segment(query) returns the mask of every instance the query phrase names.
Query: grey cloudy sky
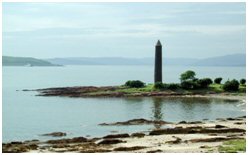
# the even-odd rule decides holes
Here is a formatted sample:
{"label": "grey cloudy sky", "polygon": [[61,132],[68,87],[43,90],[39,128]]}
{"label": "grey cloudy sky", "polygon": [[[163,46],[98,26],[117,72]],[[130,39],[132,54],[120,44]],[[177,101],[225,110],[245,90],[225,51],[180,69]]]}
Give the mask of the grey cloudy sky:
{"label": "grey cloudy sky", "polygon": [[245,53],[245,16],[246,14],[245,3],[3,3],[3,55],[18,56],[27,56],[39,58],[66,57],[150,57],[154,56],[154,45],[159,38],[163,45],[164,57],[174,57],[201,58],[231,54],[238,53]]}

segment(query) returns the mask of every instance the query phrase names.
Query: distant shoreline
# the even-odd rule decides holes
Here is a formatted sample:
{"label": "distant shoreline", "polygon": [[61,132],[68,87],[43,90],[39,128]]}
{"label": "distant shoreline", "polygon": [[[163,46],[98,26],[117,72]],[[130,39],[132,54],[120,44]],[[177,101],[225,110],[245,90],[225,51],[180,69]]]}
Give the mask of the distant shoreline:
{"label": "distant shoreline", "polygon": [[40,65],[40,66],[39,65],[35,66],[37,65],[31,66],[17,65],[4,65],[1,67],[23,67],[27,68],[34,67],[65,67],[64,65],[50,65],[44,66]]}
{"label": "distant shoreline", "polygon": [[44,60],[28,57],[16,57],[6,56],[2,56],[2,66],[15,66],[32,67],[39,67],[37,66],[42,67],[40,66],[44,67],[57,66],[63,66],[59,64],[55,64]]}
{"label": "distant shoreline", "polygon": [[[43,59],[28,57],[20,57],[6,56],[2,56],[3,62],[3,66],[8,65],[19,66],[23,66],[29,64],[36,66],[43,65],[51,65],[55,64],[67,66],[65,65],[113,65],[120,66],[124,65],[129,66],[133,65],[138,66],[147,66],[154,65],[154,58],[150,57],[139,58],[125,57],[71,57],[51,58]],[[199,59],[197,58],[173,58],[163,57],[164,62],[163,65],[170,66],[192,66],[199,67],[197,66],[213,67],[211,66],[220,67],[245,67],[246,65],[245,56],[246,58],[245,54],[239,53],[241,54],[234,54],[219,56],[212,57]]]}

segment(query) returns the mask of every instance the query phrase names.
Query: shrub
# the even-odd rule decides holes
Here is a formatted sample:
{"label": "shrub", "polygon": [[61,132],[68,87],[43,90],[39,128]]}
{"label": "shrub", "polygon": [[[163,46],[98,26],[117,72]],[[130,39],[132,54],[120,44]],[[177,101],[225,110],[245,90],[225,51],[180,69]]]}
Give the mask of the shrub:
{"label": "shrub", "polygon": [[181,82],[181,87],[184,89],[195,89],[199,87],[197,83],[198,82],[195,82],[191,80],[192,81],[185,81]]}
{"label": "shrub", "polygon": [[196,82],[200,79],[197,78],[192,79],[193,82]]}
{"label": "shrub", "polygon": [[245,79],[241,79],[240,82],[241,85],[245,85],[246,84],[246,80]]}
{"label": "shrub", "polygon": [[214,83],[219,84],[221,84],[222,78],[220,76],[218,79],[217,77],[214,81]]}
{"label": "shrub", "polygon": [[223,86],[223,89],[226,91],[238,91],[239,87],[239,82],[237,80],[233,79],[232,81],[226,81]]}
{"label": "shrub", "polygon": [[171,83],[172,84],[167,84],[166,87],[171,90],[174,90],[180,88],[180,85],[179,84]]}
{"label": "shrub", "polygon": [[166,88],[166,85],[161,82],[157,82],[154,84],[154,88],[157,89],[162,89]]}
{"label": "shrub", "polygon": [[125,85],[126,86],[130,87],[131,88],[140,88],[145,86],[145,83],[141,81],[137,80],[130,80],[126,82]]}
{"label": "shrub", "polygon": [[214,82],[209,78],[202,78],[204,79],[200,79],[196,82],[199,84],[200,88],[206,88],[211,84]]}
{"label": "shrub", "polygon": [[194,71],[189,70],[181,74],[180,78],[181,82],[188,80],[192,80],[195,79],[195,75],[196,75]]}

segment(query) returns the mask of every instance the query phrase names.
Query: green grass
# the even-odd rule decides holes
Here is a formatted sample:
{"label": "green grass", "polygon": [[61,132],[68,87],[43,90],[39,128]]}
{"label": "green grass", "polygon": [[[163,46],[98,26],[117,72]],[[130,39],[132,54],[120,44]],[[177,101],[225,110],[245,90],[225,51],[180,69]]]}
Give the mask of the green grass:
{"label": "green grass", "polygon": [[[144,87],[140,88],[130,88],[126,86],[123,85],[118,87],[116,90],[101,91],[91,92],[87,94],[91,95],[104,94],[121,92],[127,94],[127,95],[130,94],[138,93],[153,92],[170,91],[177,92],[175,93],[189,94],[193,94],[197,93],[202,94],[210,92],[220,93],[225,92],[222,88],[222,84],[212,84],[207,88],[198,89],[192,90],[187,90],[180,88],[179,88],[175,90],[164,89],[160,90],[161,89],[156,89],[154,88],[154,84],[148,84]],[[244,95],[246,87],[241,85],[240,88],[240,90],[235,92],[229,92],[227,93],[231,93],[234,95]]]}
{"label": "green grass", "polygon": [[[128,94],[133,93],[151,92],[154,91],[168,91],[168,89],[164,89],[160,90],[159,89],[155,89],[153,84],[147,84],[145,87],[141,88],[131,88],[124,86],[120,86],[119,89],[115,90],[115,92],[123,92]],[[184,93],[204,93],[212,91],[213,92],[220,93],[225,92],[222,88],[223,84],[212,84],[207,88],[192,90],[185,90],[180,88],[172,91]],[[246,87],[244,85],[240,85],[240,87],[239,91],[235,92],[230,92],[232,93],[240,95],[242,95],[242,93],[245,93]]]}
{"label": "green grass", "polygon": [[118,92],[130,93],[134,93],[149,92],[154,91],[153,84],[147,84],[145,87],[141,88],[131,88],[124,86],[120,86],[119,89],[115,90]]}
{"label": "green grass", "polygon": [[209,84],[209,89],[215,92],[223,92],[224,90],[222,88],[223,85],[221,84],[211,84],[210,86]]}
{"label": "green grass", "polygon": [[233,140],[227,141],[223,143],[223,146],[219,146],[218,151],[222,153],[230,153],[245,152],[246,150],[246,139],[240,139],[236,140]]}
{"label": "green grass", "polygon": [[246,85],[240,85],[239,88],[239,92],[241,93],[245,93],[246,91]]}
{"label": "green grass", "polygon": [[208,148],[207,153],[213,153],[214,151],[212,148],[210,149],[209,150]]}

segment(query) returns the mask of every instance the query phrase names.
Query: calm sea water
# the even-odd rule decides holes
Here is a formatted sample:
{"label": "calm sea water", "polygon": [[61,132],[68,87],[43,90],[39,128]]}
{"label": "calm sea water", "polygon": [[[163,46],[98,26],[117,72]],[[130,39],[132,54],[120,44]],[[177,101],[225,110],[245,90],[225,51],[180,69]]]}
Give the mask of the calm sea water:
{"label": "calm sea water", "polygon": [[[41,97],[35,96],[37,92],[25,92],[19,90],[28,89],[34,89],[51,87],[74,86],[82,86],[93,85],[97,86],[118,85],[125,83],[125,81],[138,79],[148,83],[153,83],[153,66],[66,66],[64,67],[3,67],[3,125],[3,142],[18,140],[40,139],[42,140],[51,139],[51,137],[43,137],[38,135],[58,131],[67,132],[69,137],[84,136],[88,135],[92,137],[105,135],[111,133],[111,131],[126,132],[130,133],[137,131],[141,131],[156,128],[153,126],[134,126],[114,127],[98,126],[99,123],[107,122],[126,121],[130,119],[139,118],[177,122],[183,120],[189,121],[206,119],[213,119],[221,117],[232,117],[245,115],[244,108],[238,101],[231,101],[216,99],[196,99],[170,98],[166,99],[152,98],[78,98],[54,97]],[[194,70],[199,78],[206,77],[216,78],[223,76],[224,80],[236,78],[237,79],[245,78],[245,67],[200,67],[164,66],[163,77],[165,82],[179,82],[179,77],[181,73],[189,69]]]}

